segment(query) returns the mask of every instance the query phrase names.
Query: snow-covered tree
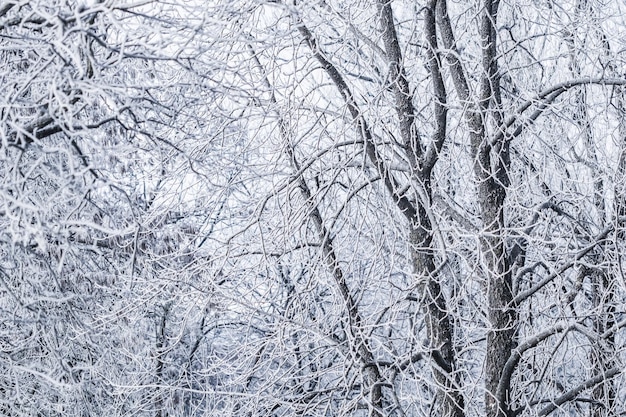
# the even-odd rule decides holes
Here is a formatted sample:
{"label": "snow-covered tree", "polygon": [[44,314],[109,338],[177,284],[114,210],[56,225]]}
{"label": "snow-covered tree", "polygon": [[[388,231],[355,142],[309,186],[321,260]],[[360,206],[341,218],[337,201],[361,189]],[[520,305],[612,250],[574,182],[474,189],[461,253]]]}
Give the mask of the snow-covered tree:
{"label": "snow-covered tree", "polygon": [[0,2],[1,115],[0,324],[0,411],[7,415],[33,415],[276,416],[280,415],[473,416],[619,415],[625,412],[622,367],[624,344],[624,186],[626,126],[626,11],[619,1],[445,1],[362,0],[102,1],[41,0]]}

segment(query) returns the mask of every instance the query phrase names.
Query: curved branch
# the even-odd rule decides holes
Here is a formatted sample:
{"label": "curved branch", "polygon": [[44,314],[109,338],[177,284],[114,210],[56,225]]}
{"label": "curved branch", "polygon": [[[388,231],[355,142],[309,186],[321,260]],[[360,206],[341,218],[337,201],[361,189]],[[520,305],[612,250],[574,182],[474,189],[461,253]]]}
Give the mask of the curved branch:
{"label": "curved branch", "polygon": [[546,416],[550,414],[565,403],[575,399],[577,395],[585,390],[593,387],[598,384],[619,374],[622,373],[622,366],[616,366],[603,373],[597,375],[587,380],[563,394],[559,397],[551,401],[551,404],[540,410],[537,416],[540,417]]}
{"label": "curved branch", "polygon": [[[509,141],[520,135],[525,127],[532,125],[535,120],[541,115],[556,98],[573,88],[583,85],[604,85],[617,86],[626,85],[626,79],[614,78],[605,78],[601,77],[595,78],[588,78],[570,80],[557,84],[541,92],[518,107],[514,115],[507,119],[502,130],[491,142],[495,143],[505,138]],[[526,120],[520,123],[513,132],[507,133],[508,129],[518,122],[525,111],[538,102],[538,107],[532,115]]]}
{"label": "curved branch", "polygon": [[575,327],[575,325],[568,325],[564,323],[560,323],[551,328],[544,331],[528,339],[517,347],[504,365],[496,393],[496,396],[498,403],[502,404],[506,401],[506,397],[510,387],[511,378],[520,360],[525,352],[537,346],[538,344],[552,336],[563,331],[568,331]]}
{"label": "curved branch", "polygon": [[578,252],[571,261],[567,263],[551,274],[540,281],[533,287],[516,295],[512,301],[512,305],[518,305],[533,295],[564,272],[572,267],[581,259],[605,239],[608,235],[608,234],[614,230],[614,226],[609,226],[596,236],[595,241]]}

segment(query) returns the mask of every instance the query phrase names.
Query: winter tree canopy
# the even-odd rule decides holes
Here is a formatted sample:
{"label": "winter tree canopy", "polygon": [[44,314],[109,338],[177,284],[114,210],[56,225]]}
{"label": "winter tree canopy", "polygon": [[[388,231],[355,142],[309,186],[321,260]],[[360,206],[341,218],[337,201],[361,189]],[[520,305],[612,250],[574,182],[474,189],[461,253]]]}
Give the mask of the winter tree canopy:
{"label": "winter tree canopy", "polygon": [[626,5],[620,0],[204,0],[0,0],[0,416],[335,416],[420,417],[617,416],[626,414],[626,240]]}

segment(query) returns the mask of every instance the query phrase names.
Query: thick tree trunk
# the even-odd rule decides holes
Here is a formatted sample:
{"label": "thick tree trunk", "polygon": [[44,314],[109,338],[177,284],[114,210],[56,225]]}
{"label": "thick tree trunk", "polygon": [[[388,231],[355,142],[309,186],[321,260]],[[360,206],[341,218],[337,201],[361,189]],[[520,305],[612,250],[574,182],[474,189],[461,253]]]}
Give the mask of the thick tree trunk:
{"label": "thick tree trunk", "polygon": [[485,230],[481,240],[481,244],[487,276],[488,317],[491,325],[487,337],[487,349],[485,363],[486,410],[489,417],[500,417],[509,415],[511,406],[508,402],[508,398],[497,398],[498,388],[503,369],[515,345],[514,340],[517,316],[512,302],[513,298],[511,273],[506,254],[503,241],[503,205],[505,193],[501,186],[496,185],[494,181],[482,181],[479,189],[482,215],[485,222]]}
{"label": "thick tree trunk", "polygon": [[395,107],[405,155],[409,163],[412,173],[413,188],[416,196],[414,215],[410,218],[413,270],[419,285],[418,289],[425,307],[425,317],[429,341],[434,361],[433,372],[437,385],[435,404],[442,417],[464,417],[464,399],[460,389],[460,382],[456,368],[456,360],[453,345],[453,326],[450,316],[450,310],[442,290],[435,261],[434,234],[435,226],[428,213],[432,195],[430,175],[446,136],[447,96],[439,64],[434,12],[435,2],[431,1],[426,11],[425,28],[428,39],[428,64],[433,86],[435,127],[430,149],[424,154],[422,147],[422,141],[415,123],[415,110],[413,104],[413,99],[403,64],[401,48],[398,39],[390,0],[379,0],[378,5],[379,18],[383,41],[390,66],[390,77],[395,97]]}
{"label": "thick tree trunk", "polygon": [[428,337],[434,360],[433,373],[438,387],[436,393],[436,406],[439,411],[438,415],[445,417],[464,417],[464,398],[460,389],[460,381],[456,369],[455,352],[453,346],[453,329],[446,301],[435,271],[434,254],[428,249],[431,244],[430,237],[425,234],[423,229],[418,229],[411,234],[411,242],[414,248],[412,253],[414,270],[416,275],[421,281],[419,288],[425,308]]}
{"label": "thick tree trunk", "polygon": [[[477,184],[478,199],[483,226],[483,232],[480,237],[483,266],[487,284],[487,314],[491,325],[488,331],[485,364],[485,392],[486,416],[497,417],[509,415],[511,407],[508,402],[509,380],[501,386],[500,379],[505,365],[513,350],[517,315],[513,300],[512,275],[510,261],[504,245],[506,235],[504,207],[509,179],[510,159],[508,145],[509,137],[499,135],[499,140],[491,143],[486,123],[493,122],[495,132],[502,132],[502,121],[499,77],[497,65],[496,42],[497,36],[495,27],[497,19],[498,1],[484,0],[479,30],[482,41],[482,57],[483,71],[476,97],[472,93],[472,89],[467,81],[456,45],[455,37],[447,11],[446,0],[438,0],[436,8],[437,21],[445,47],[453,52],[448,57],[452,79],[460,99],[469,106],[465,113],[465,119],[470,132],[470,145],[474,161],[474,173]],[[504,388],[502,396],[498,397],[498,386]]]}

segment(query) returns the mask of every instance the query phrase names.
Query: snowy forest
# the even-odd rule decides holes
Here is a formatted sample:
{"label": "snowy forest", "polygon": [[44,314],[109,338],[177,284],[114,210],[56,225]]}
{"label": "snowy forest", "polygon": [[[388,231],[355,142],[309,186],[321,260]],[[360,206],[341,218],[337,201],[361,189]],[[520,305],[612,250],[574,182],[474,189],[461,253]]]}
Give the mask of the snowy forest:
{"label": "snowy forest", "polygon": [[273,416],[437,417],[626,416],[626,2],[613,0],[0,0],[0,416],[268,417]]}

